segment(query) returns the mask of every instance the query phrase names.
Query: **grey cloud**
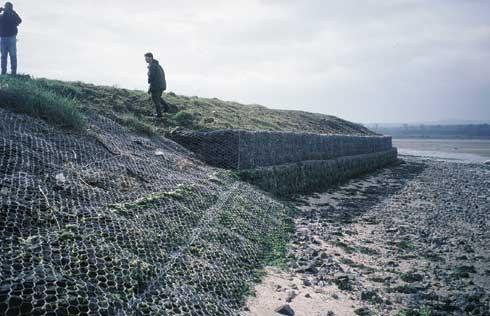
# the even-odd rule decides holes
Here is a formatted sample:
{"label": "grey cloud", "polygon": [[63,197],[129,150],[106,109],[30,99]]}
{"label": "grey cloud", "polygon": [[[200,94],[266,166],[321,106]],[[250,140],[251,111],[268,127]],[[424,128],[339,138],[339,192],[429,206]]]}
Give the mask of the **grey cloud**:
{"label": "grey cloud", "polygon": [[141,55],[148,50],[154,51],[166,68],[170,89],[178,93],[220,98],[277,107],[326,113],[361,122],[412,121],[448,119],[490,119],[490,107],[488,103],[490,78],[490,2],[483,0],[464,1],[454,0],[394,0],[336,1],[314,0],[303,1],[283,0],[184,0],[170,4],[156,0],[130,1],[87,1],[45,0],[42,4],[29,0],[19,0],[14,3],[24,19],[19,38],[20,66],[33,75],[72,80],[81,80],[141,89],[145,89],[145,65]]}

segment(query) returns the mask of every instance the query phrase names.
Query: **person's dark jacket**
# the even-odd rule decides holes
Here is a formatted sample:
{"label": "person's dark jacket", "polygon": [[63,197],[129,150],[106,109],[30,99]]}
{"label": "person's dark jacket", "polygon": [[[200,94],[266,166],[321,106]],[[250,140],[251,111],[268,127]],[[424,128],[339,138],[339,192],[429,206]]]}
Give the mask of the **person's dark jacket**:
{"label": "person's dark jacket", "polygon": [[22,21],[22,20],[16,12],[12,10],[7,10],[0,14],[0,37],[9,37],[16,36],[18,33],[18,26]]}
{"label": "person's dark jacket", "polygon": [[166,85],[165,74],[163,68],[162,68],[157,60],[154,60],[149,64],[148,69],[148,83],[150,84],[149,91],[150,92],[158,91],[162,91],[166,90]]}

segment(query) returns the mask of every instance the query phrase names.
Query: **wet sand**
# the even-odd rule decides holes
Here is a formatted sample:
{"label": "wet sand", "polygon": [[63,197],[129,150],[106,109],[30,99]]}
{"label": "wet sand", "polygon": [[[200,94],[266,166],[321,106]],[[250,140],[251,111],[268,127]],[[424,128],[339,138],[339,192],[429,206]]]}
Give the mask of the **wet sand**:
{"label": "wet sand", "polygon": [[269,269],[264,281],[256,287],[256,296],[249,300],[246,315],[280,315],[273,310],[287,303],[297,315],[408,315],[490,315],[490,167],[482,164],[457,163],[406,157],[407,162],[331,189],[326,192],[298,198],[296,204],[300,210],[296,220],[296,231],[290,246],[290,258],[288,271]]}
{"label": "wet sand", "polygon": [[473,162],[480,163],[490,159],[490,140],[486,139],[393,139],[393,145],[398,148],[399,153],[403,155],[422,156],[464,162]]}

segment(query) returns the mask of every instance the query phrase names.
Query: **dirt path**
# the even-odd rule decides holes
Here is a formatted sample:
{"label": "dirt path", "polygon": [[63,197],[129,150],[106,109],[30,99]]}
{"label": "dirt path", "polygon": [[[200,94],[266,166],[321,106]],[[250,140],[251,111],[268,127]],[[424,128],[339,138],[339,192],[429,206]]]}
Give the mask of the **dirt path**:
{"label": "dirt path", "polygon": [[413,159],[408,159],[407,163],[346,184],[324,193],[298,199],[297,204],[301,211],[296,221],[296,232],[291,247],[291,259],[288,273],[270,269],[263,283],[256,287],[256,297],[248,302],[249,315],[279,315],[273,310],[288,303],[296,315],[433,315],[490,315],[490,169],[486,166]]}

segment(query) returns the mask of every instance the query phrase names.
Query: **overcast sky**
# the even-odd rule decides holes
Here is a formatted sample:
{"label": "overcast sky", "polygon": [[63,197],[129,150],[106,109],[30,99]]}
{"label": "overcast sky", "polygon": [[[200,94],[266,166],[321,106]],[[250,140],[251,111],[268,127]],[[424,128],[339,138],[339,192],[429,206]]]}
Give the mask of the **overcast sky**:
{"label": "overcast sky", "polygon": [[124,0],[11,0],[23,21],[18,38],[19,71],[42,77],[81,81],[129,88],[146,89],[146,65],[142,54],[151,50],[165,68],[169,92],[261,104],[272,108],[295,109],[330,114],[358,122],[405,122],[449,120],[477,120],[490,121],[490,0],[480,0],[203,0],[158,1],[154,0],[128,1]]}

